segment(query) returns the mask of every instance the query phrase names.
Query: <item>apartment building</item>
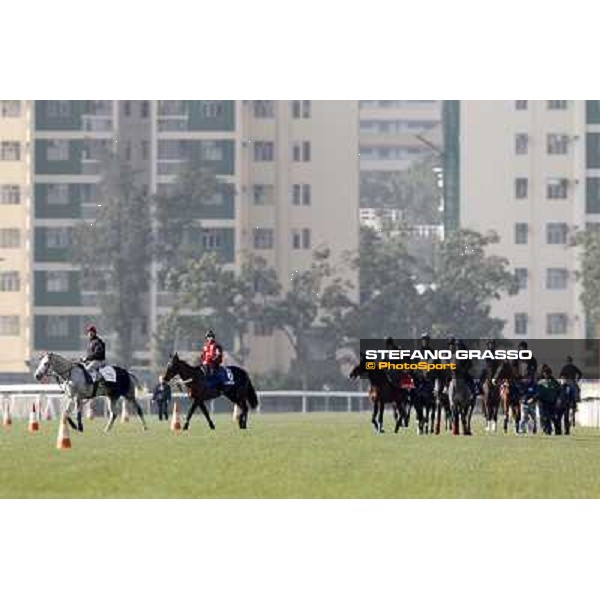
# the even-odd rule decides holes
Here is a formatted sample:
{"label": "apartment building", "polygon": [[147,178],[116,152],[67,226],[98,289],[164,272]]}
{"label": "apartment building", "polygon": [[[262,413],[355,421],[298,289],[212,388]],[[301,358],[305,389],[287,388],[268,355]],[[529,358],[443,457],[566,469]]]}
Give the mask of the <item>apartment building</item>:
{"label": "apartment building", "polygon": [[[140,184],[152,192],[161,192],[174,183],[183,163],[193,157],[209,165],[230,186],[215,201],[203,204],[192,218],[198,221],[199,242],[205,250],[218,252],[231,268],[237,269],[246,250],[262,255],[276,269],[282,283],[288,282],[295,272],[308,267],[314,250],[325,245],[331,249],[333,262],[338,262],[345,251],[358,248],[358,103],[351,101],[146,101],[36,101],[2,105],[6,117],[0,116],[2,203],[0,241],[0,286],[5,279],[7,291],[0,293],[0,337],[9,341],[0,351],[0,373],[23,366],[35,351],[54,350],[71,357],[79,356],[85,344],[84,327],[99,316],[97,292],[86,285],[78,268],[71,262],[72,228],[82,220],[92,223],[98,209],[102,159],[112,151],[134,167]],[[151,368],[153,335],[161,315],[167,313],[171,303],[154,268],[147,313],[140,315],[135,325],[135,366],[140,369]],[[257,370],[286,369],[293,354],[285,337],[261,328],[251,331],[250,368]]]}
{"label": "apartment building", "polygon": [[444,177],[447,228],[452,229],[459,225],[481,231],[496,230],[500,236],[500,242],[492,251],[509,259],[511,268],[518,277],[520,292],[515,296],[507,297],[493,304],[493,315],[506,320],[504,336],[516,338],[585,338],[587,325],[579,298],[582,289],[576,278],[578,250],[570,245],[574,234],[600,219],[600,101],[549,100],[545,101],[507,100],[503,101],[449,101],[445,109],[446,156]]}
{"label": "apartment building", "polygon": [[0,100],[0,381],[20,380],[29,370],[26,364],[30,357],[31,337],[31,296],[32,224],[31,219],[32,185],[31,127],[32,111],[31,102],[15,100]]}

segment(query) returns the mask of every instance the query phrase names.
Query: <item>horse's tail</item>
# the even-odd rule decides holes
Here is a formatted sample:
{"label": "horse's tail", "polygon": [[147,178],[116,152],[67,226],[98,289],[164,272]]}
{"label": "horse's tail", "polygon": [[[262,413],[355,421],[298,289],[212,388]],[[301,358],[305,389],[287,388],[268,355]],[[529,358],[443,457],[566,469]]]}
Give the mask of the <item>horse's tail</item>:
{"label": "horse's tail", "polygon": [[128,372],[130,378],[136,388],[141,389],[142,389],[143,385],[142,387],[141,383],[135,374],[131,372]]}
{"label": "horse's tail", "polygon": [[248,382],[248,386],[247,390],[248,390],[247,396],[249,405],[252,409],[256,409],[258,406],[258,397],[256,392],[252,383],[249,378]]}

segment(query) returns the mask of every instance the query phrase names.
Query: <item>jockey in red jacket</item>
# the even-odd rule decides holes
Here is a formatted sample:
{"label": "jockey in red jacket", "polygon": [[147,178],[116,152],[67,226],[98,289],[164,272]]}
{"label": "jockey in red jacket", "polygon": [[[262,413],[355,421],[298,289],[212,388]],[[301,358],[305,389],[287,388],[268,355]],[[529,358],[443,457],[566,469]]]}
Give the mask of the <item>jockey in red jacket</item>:
{"label": "jockey in red jacket", "polygon": [[207,371],[211,373],[219,368],[222,363],[223,357],[223,350],[221,345],[216,342],[215,334],[211,329],[206,333],[204,345],[200,358],[201,365],[207,367]]}

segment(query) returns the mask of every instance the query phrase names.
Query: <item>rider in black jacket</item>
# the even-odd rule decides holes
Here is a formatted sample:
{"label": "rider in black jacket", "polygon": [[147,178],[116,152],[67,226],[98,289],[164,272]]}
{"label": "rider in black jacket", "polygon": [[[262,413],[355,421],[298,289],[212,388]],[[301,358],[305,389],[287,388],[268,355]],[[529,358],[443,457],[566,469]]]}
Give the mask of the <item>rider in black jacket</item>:
{"label": "rider in black jacket", "polygon": [[86,332],[88,336],[88,344],[86,356],[81,359],[84,365],[94,381],[98,380],[100,368],[104,367],[106,363],[105,348],[105,342],[97,335],[97,331],[94,325],[87,326]]}

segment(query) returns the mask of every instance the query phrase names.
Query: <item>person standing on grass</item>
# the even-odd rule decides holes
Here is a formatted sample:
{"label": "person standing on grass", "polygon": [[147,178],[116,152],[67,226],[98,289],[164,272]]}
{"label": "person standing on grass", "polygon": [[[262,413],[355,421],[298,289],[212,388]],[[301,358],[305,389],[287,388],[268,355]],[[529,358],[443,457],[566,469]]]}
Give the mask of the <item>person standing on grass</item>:
{"label": "person standing on grass", "polygon": [[171,388],[164,380],[162,374],[159,378],[159,383],[154,389],[152,399],[152,401],[157,404],[159,420],[168,420],[168,407],[171,400]]}

